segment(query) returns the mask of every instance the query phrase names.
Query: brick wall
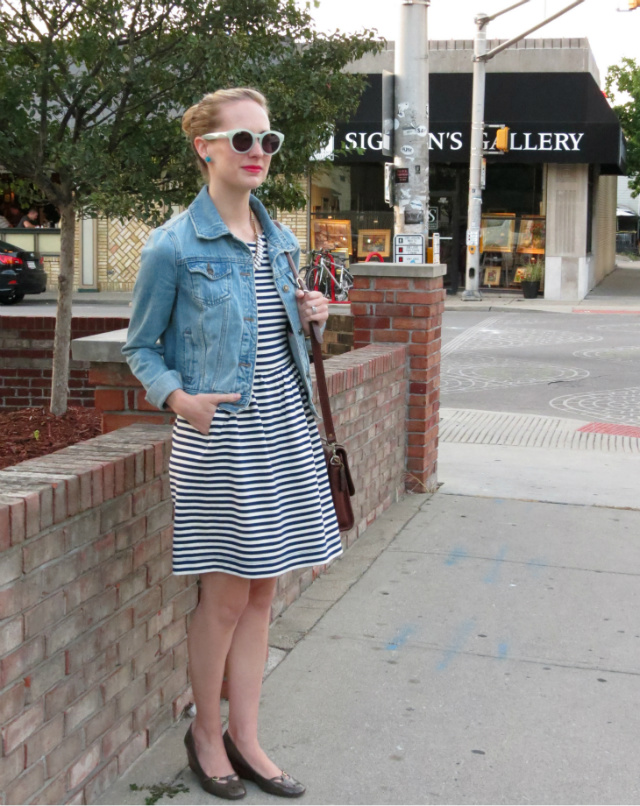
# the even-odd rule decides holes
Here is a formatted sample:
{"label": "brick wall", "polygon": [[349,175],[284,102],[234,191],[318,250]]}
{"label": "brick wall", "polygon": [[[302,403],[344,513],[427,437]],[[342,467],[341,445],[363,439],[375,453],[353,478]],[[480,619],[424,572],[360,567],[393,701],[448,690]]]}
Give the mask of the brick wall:
{"label": "brick wall", "polygon": [[[389,506],[400,498],[404,490],[407,399],[407,350],[404,345],[378,344],[328,359],[324,364],[333,415],[338,437],[348,450],[352,475],[356,481],[357,491],[352,501],[355,518],[354,529],[342,536],[347,547]],[[123,363],[91,362],[89,376],[96,385],[96,407],[103,410],[103,430],[107,432],[136,423],[169,423],[174,419],[171,413],[160,412],[145,401],[143,387]],[[274,618],[304,590],[325,567],[299,569],[280,576],[272,614]],[[314,378],[314,394],[318,400]]]}
{"label": "brick wall", "polygon": [[[347,446],[353,475],[360,480],[358,492],[353,502],[357,526],[356,537],[376,515],[397,498],[403,485],[406,403],[406,349],[405,345],[379,344],[328,359],[324,363],[332,410],[339,440]],[[172,412],[161,412],[146,402],[144,389],[130,371],[127,364],[103,361],[90,363],[89,378],[96,386],[96,407],[102,410],[103,429],[105,433],[136,423],[160,424],[173,422]],[[314,394],[318,404],[316,386],[312,368]]]}
{"label": "brick wall", "polygon": [[343,354],[353,349],[353,318],[348,304],[335,304],[330,307],[330,315],[324,332],[323,347],[323,354],[330,356]]}
{"label": "brick wall", "polygon": [[0,779],[3,803],[92,803],[176,719],[191,698],[187,677],[186,634],[187,617],[198,596],[194,577],[171,575],[172,515],[167,470],[170,447],[169,429],[136,426],[0,471],[0,620],[0,733],[2,740]]}
{"label": "brick wall", "polygon": [[[55,317],[13,316],[0,316],[0,409],[13,409],[47,405],[50,399],[51,379],[51,368],[55,322]],[[88,377],[88,363],[70,360],[69,403],[73,405],[94,406],[94,393]],[[117,317],[73,317],[72,322],[72,339],[88,336],[127,327],[129,319]]]}
{"label": "brick wall", "polygon": [[[129,413],[142,421],[39,459],[30,460],[0,472],[0,730],[1,737],[0,784],[5,803],[91,803],[178,718],[190,699],[186,649],[187,618],[197,599],[195,577],[171,575],[172,514],[167,473],[171,430],[143,421],[159,415],[147,405]],[[347,446],[357,489],[354,505],[356,526],[342,537],[347,547],[403,492],[406,397],[406,347],[392,345],[375,345],[326,361],[327,379],[339,437]],[[139,403],[141,390],[124,364],[91,368],[120,387],[105,388],[97,400]],[[320,566],[289,572],[279,578],[271,616],[275,619],[326,567]]]}
{"label": "brick wall", "polygon": [[88,379],[95,391],[95,405],[102,413],[102,430],[105,434],[135,423],[171,424],[175,419],[171,411],[161,412],[146,401],[144,388],[131,372],[127,364],[120,362],[90,362],[88,373]]}
{"label": "brick wall", "polygon": [[[54,317],[0,316],[0,409],[11,409],[47,405],[50,399],[51,377],[51,366],[55,321]],[[121,407],[108,405],[106,398],[100,393],[103,399],[96,404],[94,390],[109,390],[114,384],[111,378],[105,382],[100,371],[90,374],[88,361],[70,360],[70,405],[98,406],[104,410],[114,409],[123,412],[106,425],[109,431],[127,424],[126,411],[145,407],[139,392],[137,401],[124,400]],[[353,321],[348,306],[335,306],[339,312],[332,313],[327,324],[323,349],[328,356],[337,355],[353,349]],[[72,319],[72,339],[79,338],[127,327],[129,319],[109,317],[85,317]],[[168,422],[168,417],[160,415],[155,422]]]}
{"label": "brick wall", "polygon": [[[350,546],[383,511],[401,498],[404,492],[404,471],[406,396],[407,386],[405,376],[406,348],[395,345],[375,345],[328,360],[324,364],[331,407],[338,439],[347,448],[350,466],[357,493],[352,499],[355,521],[354,529],[342,535],[344,547]],[[279,577],[272,612],[274,618],[302,592],[326,566],[291,571]]]}
{"label": "brick wall", "polygon": [[428,277],[425,267],[397,264],[369,264],[353,266],[354,286],[350,292],[351,306],[354,322],[354,349],[367,344],[392,343],[406,345],[408,393],[407,424],[407,489],[418,492],[433,491],[437,486],[437,463],[439,408],[441,326],[444,305],[444,293],[441,274],[445,266],[433,266],[434,276]]}

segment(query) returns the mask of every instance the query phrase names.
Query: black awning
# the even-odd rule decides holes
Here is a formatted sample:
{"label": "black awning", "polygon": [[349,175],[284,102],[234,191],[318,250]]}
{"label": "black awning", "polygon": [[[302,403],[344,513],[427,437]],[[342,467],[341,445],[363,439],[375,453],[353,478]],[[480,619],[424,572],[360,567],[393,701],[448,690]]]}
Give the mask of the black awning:
{"label": "black awning", "polygon": [[[619,120],[590,73],[488,73],[486,79],[485,121],[487,160],[506,163],[568,163],[599,164],[603,173],[626,174],[626,149]],[[468,163],[469,153],[472,74],[430,74],[430,158],[433,162]],[[358,109],[351,123],[336,125],[335,147],[339,149],[343,143],[351,149],[347,156],[336,156],[338,162],[383,162],[381,130],[382,88],[381,74],[370,74]],[[502,124],[510,127],[510,152],[491,154],[494,136],[489,124]]]}

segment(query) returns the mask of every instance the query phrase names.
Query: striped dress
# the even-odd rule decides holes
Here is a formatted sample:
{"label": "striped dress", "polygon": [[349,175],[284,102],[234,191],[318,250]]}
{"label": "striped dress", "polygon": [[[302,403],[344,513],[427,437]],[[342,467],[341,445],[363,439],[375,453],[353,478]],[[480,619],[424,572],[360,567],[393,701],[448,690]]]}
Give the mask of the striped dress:
{"label": "striped dress", "polygon": [[[297,568],[328,563],[342,552],[339,530],[333,508],[321,441],[288,341],[286,313],[274,282],[263,234],[258,238],[258,255],[254,261],[258,319],[258,342],[254,383],[249,408],[236,414],[217,409],[206,437],[180,416],[175,422],[170,467],[171,490],[175,509],[173,551],[173,573],[180,574],[223,572],[246,578],[269,578]],[[254,259],[256,245],[250,244]]]}

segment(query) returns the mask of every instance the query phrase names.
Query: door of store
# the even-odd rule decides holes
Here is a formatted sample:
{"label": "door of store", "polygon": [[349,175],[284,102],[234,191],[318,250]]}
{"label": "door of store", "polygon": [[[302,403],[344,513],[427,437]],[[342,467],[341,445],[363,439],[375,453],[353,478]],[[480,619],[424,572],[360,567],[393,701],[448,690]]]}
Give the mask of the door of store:
{"label": "door of store", "polygon": [[461,228],[458,194],[453,191],[447,191],[440,193],[432,192],[430,196],[430,222],[429,227],[431,232],[438,232],[440,236],[440,262],[448,267],[443,281],[449,294],[457,294],[461,279],[461,268],[463,255],[461,255]]}

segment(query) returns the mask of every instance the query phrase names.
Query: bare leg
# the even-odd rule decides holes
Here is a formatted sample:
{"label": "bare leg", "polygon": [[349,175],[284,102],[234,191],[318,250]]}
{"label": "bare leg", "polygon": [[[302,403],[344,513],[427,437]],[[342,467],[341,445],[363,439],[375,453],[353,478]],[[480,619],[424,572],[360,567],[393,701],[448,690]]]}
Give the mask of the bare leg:
{"label": "bare leg", "polygon": [[192,730],[199,762],[207,775],[223,777],[234,772],[226,754],[222,739],[220,704],[220,695],[226,658],[237,626],[247,605],[251,581],[224,573],[215,572],[201,575],[201,597],[188,629],[188,648],[190,673],[197,713]]}
{"label": "bare leg", "polygon": [[269,779],[280,775],[281,771],[267,756],[258,743],[258,715],[267,644],[271,605],[277,582],[276,577],[251,581],[248,603],[236,627],[228,658],[229,732],[238,749],[248,763],[261,775]]}

